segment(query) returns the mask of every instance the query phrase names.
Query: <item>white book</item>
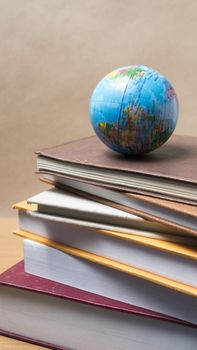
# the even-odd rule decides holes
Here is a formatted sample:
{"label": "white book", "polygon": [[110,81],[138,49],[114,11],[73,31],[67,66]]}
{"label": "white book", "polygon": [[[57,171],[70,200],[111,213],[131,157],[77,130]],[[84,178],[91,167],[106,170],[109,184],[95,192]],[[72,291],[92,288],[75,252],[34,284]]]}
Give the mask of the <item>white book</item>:
{"label": "white book", "polygon": [[43,213],[62,216],[72,218],[95,222],[110,225],[128,228],[134,228],[142,230],[146,230],[155,232],[160,233],[173,234],[177,234],[182,235],[179,229],[168,227],[167,225],[152,221],[145,220],[140,217],[112,207],[83,197],[76,194],[55,188],[42,192],[28,199],[28,203],[38,204],[38,211]]}
{"label": "white book", "polygon": [[66,223],[55,219],[51,216],[36,212],[26,212],[19,209],[19,227],[23,230],[49,239],[56,242],[71,246],[78,249],[84,250],[97,255],[156,274],[181,283],[197,288],[197,280],[196,276],[197,260],[194,248],[185,247],[185,251],[180,251],[179,245],[171,245],[162,241],[158,241],[153,245],[145,240],[141,239],[140,241],[129,239],[124,239],[122,235],[118,236],[111,233],[107,233],[97,230],[88,229],[88,228]]}
{"label": "white book", "polygon": [[102,231],[108,231],[133,236],[131,235],[136,235],[142,237],[146,237],[154,239],[159,239],[165,241],[184,243],[192,245],[197,245],[196,239],[192,237],[185,237],[181,235],[176,234],[167,234],[162,232],[146,230],[134,228],[130,228],[121,226],[104,223],[89,221],[55,215],[47,214],[41,212],[29,210],[27,205],[25,210],[20,208],[20,202],[14,206],[19,209],[19,218],[20,228],[26,230],[30,232],[36,232],[37,228],[37,219],[39,223],[43,218],[43,226],[45,226],[45,220],[49,221],[48,226],[49,224],[50,230],[54,227],[53,235],[60,230],[62,233],[68,230],[74,234],[76,231],[79,232],[83,231],[87,232]]}
{"label": "white book", "polygon": [[25,271],[31,274],[35,275],[98,294],[131,304],[155,311],[184,320],[192,323],[197,324],[197,298],[165,287],[137,277],[106,267],[67,254],[61,251],[30,240],[24,240]]}
{"label": "white book", "polygon": [[116,191],[84,182],[66,178],[60,176],[44,174],[41,178],[43,180],[60,186],[66,190],[71,189],[84,196],[88,196],[90,199],[95,197],[97,201],[100,201],[113,207],[118,207],[122,210],[134,214],[141,216],[147,220],[153,221],[157,221],[163,224],[166,224],[172,228],[178,228],[179,231],[184,231],[188,234],[197,234],[197,216],[193,208],[190,212],[183,211],[175,210],[171,208],[171,202],[168,203],[168,207],[151,201],[143,199],[127,193],[121,192]]}

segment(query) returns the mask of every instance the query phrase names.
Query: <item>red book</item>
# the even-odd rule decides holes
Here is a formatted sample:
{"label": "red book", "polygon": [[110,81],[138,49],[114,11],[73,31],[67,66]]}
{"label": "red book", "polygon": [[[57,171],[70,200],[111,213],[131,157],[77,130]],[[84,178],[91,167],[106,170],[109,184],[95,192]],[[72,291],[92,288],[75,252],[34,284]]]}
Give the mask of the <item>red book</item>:
{"label": "red book", "polygon": [[197,338],[196,326],[190,323],[142,308],[131,305],[104,297],[88,292],[25,273],[22,261],[0,275],[0,316],[0,334],[12,337],[33,343],[45,346],[52,349],[94,350],[105,349],[115,350],[120,347],[124,350],[129,350],[135,346],[135,350],[157,349],[163,341],[166,345],[166,349],[173,349],[178,348],[181,350],[186,348],[195,349]]}

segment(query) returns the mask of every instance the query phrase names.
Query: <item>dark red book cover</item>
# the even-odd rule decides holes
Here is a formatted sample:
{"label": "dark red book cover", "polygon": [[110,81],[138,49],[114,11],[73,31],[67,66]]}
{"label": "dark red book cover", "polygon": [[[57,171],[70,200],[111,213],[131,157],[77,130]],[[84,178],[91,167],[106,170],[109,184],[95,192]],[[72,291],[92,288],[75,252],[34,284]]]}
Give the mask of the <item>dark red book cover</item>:
{"label": "dark red book cover", "polygon": [[[167,322],[171,322],[183,325],[197,328],[197,326],[185,321],[171,317],[146,309],[136,306],[117,301],[112,299],[95,294],[85,291],[69,286],[26,273],[24,271],[24,263],[25,262],[21,261],[0,275],[0,285],[8,286],[8,287],[21,289],[24,290],[48,295],[52,297],[56,297],[71,300],[76,302],[83,303],[98,307],[106,308],[114,310],[121,312],[130,313],[144,317],[148,317],[160,320]],[[60,350],[68,350],[68,349],[56,346],[52,344],[47,343],[38,341],[5,331],[0,329],[0,334],[11,337],[21,340],[40,345],[53,349]]]}
{"label": "dark red book cover", "polygon": [[192,325],[191,323],[156,312],[136,306],[132,305],[112,299],[99,295],[76,288],[52,281],[36,276],[29,274],[24,272],[24,263],[25,262],[21,261],[0,275],[0,285],[4,285],[29,291],[39,293],[50,295],[52,297],[57,297],[91,305],[111,309],[118,310],[121,312],[131,313],[142,316],[147,317],[156,318],[165,321],[172,322],[184,325]]}

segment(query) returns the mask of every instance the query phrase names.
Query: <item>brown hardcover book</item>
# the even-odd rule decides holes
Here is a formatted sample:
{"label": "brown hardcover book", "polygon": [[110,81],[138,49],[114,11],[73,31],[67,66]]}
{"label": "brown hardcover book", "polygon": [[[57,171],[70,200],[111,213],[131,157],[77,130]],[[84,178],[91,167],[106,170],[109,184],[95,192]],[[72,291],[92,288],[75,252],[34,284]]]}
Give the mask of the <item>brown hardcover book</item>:
{"label": "brown hardcover book", "polygon": [[197,193],[196,189],[197,179],[197,138],[193,137],[173,135],[167,143],[160,148],[149,154],[139,157],[135,156],[131,157],[121,155],[110,150],[95,136],[89,137],[47,149],[38,152],[37,162],[38,172],[43,174],[62,175],[63,178],[68,178],[124,191],[145,194],[161,198],[166,198],[180,202],[197,204]]}
{"label": "brown hardcover book", "polygon": [[131,197],[137,198],[141,200],[146,201],[149,203],[151,203],[155,204],[164,208],[168,208],[172,210],[177,211],[183,214],[187,214],[193,216],[197,218],[197,206],[184,203],[179,203],[175,201],[171,201],[164,199],[152,197],[153,196],[142,195],[127,193],[128,196],[133,196]]}

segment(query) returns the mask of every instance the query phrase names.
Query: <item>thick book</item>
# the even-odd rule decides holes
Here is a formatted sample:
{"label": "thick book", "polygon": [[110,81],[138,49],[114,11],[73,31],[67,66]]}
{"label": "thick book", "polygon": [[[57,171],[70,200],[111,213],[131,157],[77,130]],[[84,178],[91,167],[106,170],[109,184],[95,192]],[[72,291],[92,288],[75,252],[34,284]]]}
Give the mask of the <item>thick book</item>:
{"label": "thick book", "polygon": [[75,287],[107,297],[161,313],[196,324],[197,320],[196,310],[197,306],[197,298],[165,287],[140,278],[136,276],[127,274],[107,266],[88,260],[84,260],[82,257],[73,255],[59,250],[54,247],[50,246],[27,239],[24,239],[24,249],[25,271],[34,275]]}
{"label": "thick book", "polygon": [[187,349],[196,350],[197,334],[195,325],[161,314],[84,291],[61,284],[50,281],[24,272],[23,262],[21,262],[5,272],[0,276],[0,312],[3,317],[0,317],[0,334],[5,335],[58,350],[67,350],[71,349],[80,350],[101,350],[105,349],[112,350],[119,348],[126,350],[133,348],[136,350],[155,350],[164,349],[172,350],[176,349],[183,350]]}
{"label": "thick book", "polygon": [[141,157],[127,157],[113,152],[107,149],[105,145],[95,136],[89,137],[37,152],[37,168],[39,173],[57,175],[61,174],[65,177],[94,184],[113,188],[125,191],[131,191],[144,194],[150,194],[153,196],[174,199],[181,202],[192,203],[197,204],[197,193],[196,189],[197,179],[197,138],[185,136],[173,135],[167,143],[160,148],[149,154]]}
{"label": "thick book", "polygon": [[146,220],[167,226],[169,230],[174,231],[174,230],[188,234],[197,236],[197,206],[184,203],[179,203],[159,198],[131,193],[125,193],[111,190],[83,182],[60,177],[56,175],[44,175],[40,178],[45,182],[56,184],[56,186],[81,196],[98,202],[140,217]]}
{"label": "thick book", "polygon": [[24,231],[38,235],[62,244],[68,245],[78,249],[85,250],[96,255],[101,256],[157,274],[168,278],[197,288],[196,272],[197,264],[197,254],[196,247],[181,244],[168,242],[162,240],[149,238],[141,236],[131,235],[111,231],[97,230],[92,230],[82,227],[70,224],[66,224],[51,215],[46,215],[36,211],[32,212],[28,210],[21,210],[19,205],[19,228]]}
{"label": "thick book", "polygon": [[[40,235],[17,229],[13,232],[20,237],[34,241],[59,250],[63,252],[83,259],[89,261],[108,267],[112,268],[127,274],[133,276],[147,280],[153,283],[161,285],[167,288],[170,288],[176,291],[187,294],[192,296],[197,297],[197,288],[187,284],[176,281],[152,272],[141,269],[132,265],[127,264],[102,256],[92,253],[86,250],[77,248],[57,242],[46,237]],[[195,282],[195,275],[193,280]]]}

